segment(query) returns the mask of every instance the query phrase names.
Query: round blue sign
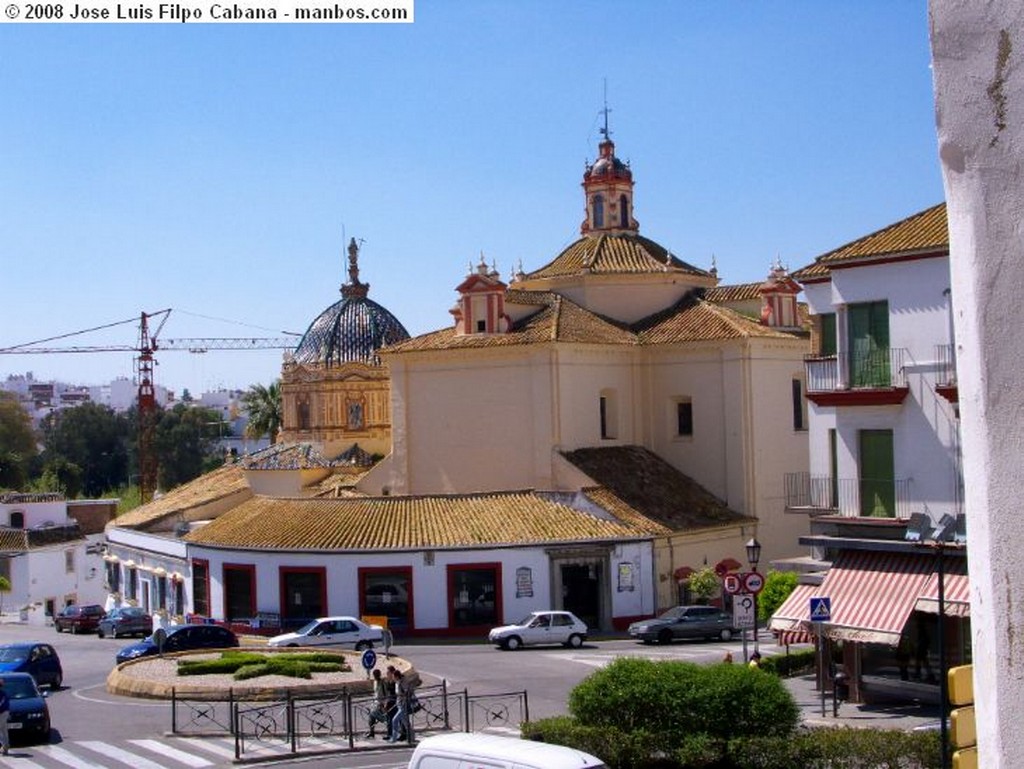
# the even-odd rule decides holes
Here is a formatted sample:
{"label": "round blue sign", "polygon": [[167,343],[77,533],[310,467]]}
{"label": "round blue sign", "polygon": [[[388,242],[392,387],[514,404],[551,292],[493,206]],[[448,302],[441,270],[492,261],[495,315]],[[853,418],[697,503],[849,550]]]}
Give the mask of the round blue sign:
{"label": "round blue sign", "polygon": [[369,670],[373,669],[376,665],[377,657],[376,653],[372,649],[368,649],[363,652],[361,659],[361,663],[364,669]]}

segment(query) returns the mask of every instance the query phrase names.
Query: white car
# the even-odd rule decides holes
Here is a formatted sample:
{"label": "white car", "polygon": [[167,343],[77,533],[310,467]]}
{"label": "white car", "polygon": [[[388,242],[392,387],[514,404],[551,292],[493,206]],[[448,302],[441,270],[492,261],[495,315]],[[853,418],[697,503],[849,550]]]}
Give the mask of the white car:
{"label": "white car", "polygon": [[587,638],[588,626],[572,613],[567,611],[535,611],[517,623],[494,628],[489,632],[489,641],[506,650],[514,650],[524,645],[562,644],[572,648],[579,648]]}
{"label": "white car", "polygon": [[369,625],[356,618],[348,616],[318,618],[312,621],[296,631],[275,636],[268,640],[268,646],[277,647],[321,646],[349,646],[359,650],[368,649],[383,643],[383,628],[378,625]]}

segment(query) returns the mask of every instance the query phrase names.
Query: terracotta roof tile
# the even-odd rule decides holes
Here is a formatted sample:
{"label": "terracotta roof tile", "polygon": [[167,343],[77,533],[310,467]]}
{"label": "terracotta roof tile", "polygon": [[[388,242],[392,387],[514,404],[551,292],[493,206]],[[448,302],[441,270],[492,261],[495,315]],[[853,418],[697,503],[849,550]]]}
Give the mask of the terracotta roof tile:
{"label": "terracotta roof tile", "polygon": [[754,337],[771,338],[794,338],[794,332],[769,327],[730,309],[702,300],[693,292],[684,297],[676,305],[635,324],[634,328],[642,345],[653,345],[697,341],[750,338]]}
{"label": "terracotta roof tile", "polygon": [[193,544],[257,549],[369,550],[491,546],[646,537],[647,533],[620,522],[602,519],[540,494],[525,491],[453,496],[405,497],[399,496],[356,499],[288,498],[255,497],[184,537]]}
{"label": "terracotta roof tile", "polygon": [[827,276],[831,267],[858,260],[949,250],[949,241],[946,203],[941,203],[847,244],[816,258],[814,263],[794,272],[793,277],[798,280],[805,280]]}
{"label": "terracotta roof tile", "polygon": [[[654,534],[740,524],[753,519],[734,511],[696,482],[650,451],[638,446],[579,449],[564,453],[565,458],[604,488],[596,490],[587,490],[587,496],[619,517],[625,522]],[[629,510],[647,522],[630,516]]]}
{"label": "terracotta roof tile", "polygon": [[729,285],[721,285],[706,289],[704,293],[705,300],[716,303],[757,300],[762,299],[761,290],[764,282]]}
{"label": "terracotta roof tile", "polygon": [[251,494],[240,464],[234,463],[209,472],[190,482],[171,490],[159,498],[115,518],[109,525],[129,527],[143,527],[152,525],[167,517],[178,515],[186,511],[239,494]]}
{"label": "terracotta roof tile", "polygon": [[587,274],[641,274],[674,272],[710,278],[710,273],[680,260],[659,244],[642,236],[630,233],[614,234],[603,233],[584,237],[571,244],[549,263],[526,276],[526,280],[560,277]]}
{"label": "terracotta roof tile", "polygon": [[316,447],[309,443],[282,443],[269,446],[241,459],[242,467],[247,470],[288,470],[329,468],[333,465],[333,461],[325,457]]}

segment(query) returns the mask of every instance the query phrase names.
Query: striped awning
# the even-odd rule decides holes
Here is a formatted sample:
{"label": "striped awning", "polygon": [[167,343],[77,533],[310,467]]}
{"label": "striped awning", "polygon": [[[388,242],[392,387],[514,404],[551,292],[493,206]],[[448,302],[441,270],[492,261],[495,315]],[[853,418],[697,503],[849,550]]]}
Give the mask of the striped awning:
{"label": "striped awning", "polygon": [[[970,589],[966,558],[948,558],[944,559],[943,579],[944,589],[943,613],[947,616],[960,617],[970,617]],[[939,577],[937,572],[933,572],[916,603],[915,610],[939,614]]]}
{"label": "striped awning", "polygon": [[776,634],[777,640],[780,645],[814,642],[810,627],[809,614],[810,598],[820,595],[821,586],[816,585],[798,584],[768,622],[768,629]]}
{"label": "striped awning", "polygon": [[831,597],[831,621],[823,625],[823,633],[832,639],[884,644],[897,646],[904,626],[933,575],[934,557],[914,554],[848,550],[840,553],[816,594]]}

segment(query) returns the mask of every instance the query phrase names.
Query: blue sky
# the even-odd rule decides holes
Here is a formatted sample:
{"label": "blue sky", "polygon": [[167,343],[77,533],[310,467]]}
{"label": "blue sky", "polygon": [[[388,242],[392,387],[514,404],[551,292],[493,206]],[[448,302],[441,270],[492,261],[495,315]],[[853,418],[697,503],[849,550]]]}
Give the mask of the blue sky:
{"label": "blue sky", "polygon": [[[344,236],[365,239],[359,267],[373,299],[388,307],[414,335],[446,326],[456,287],[481,251],[506,277],[520,260],[527,271],[543,265],[580,234],[583,162],[595,158],[605,77],[617,154],[631,161],[640,231],[693,264],[708,268],[714,253],[723,283],[759,281],[777,256],[795,270],[821,253],[941,201],[943,192],[937,163],[926,1],[790,2],[416,0],[416,23],[404,25],[0,25],[4,102],[0,115],[0,257],[4,289],[0,312],[0,348],[171,307],[164,337],[272,335],[282,330],[300,332],[338,296],[344,278]],[[194,392],[270,381],[279,374],[280,352],[166,353],[158,354],[157,383]],[[0,378],[18,372],[90,385],[133,374],[130,353],[0,357]],[[134,343],[138,329],[128,325],[66,343]]]}

